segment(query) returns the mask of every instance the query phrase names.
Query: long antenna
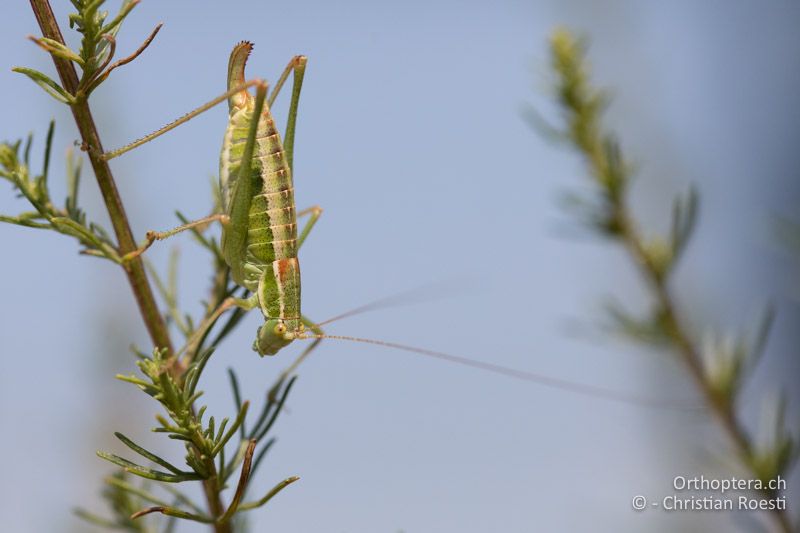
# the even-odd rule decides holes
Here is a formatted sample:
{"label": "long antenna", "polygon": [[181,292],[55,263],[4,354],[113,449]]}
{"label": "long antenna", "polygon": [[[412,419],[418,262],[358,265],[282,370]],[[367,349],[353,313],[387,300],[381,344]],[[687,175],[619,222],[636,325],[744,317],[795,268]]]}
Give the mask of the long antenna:
{"label": "long antenna", "polygon": [[598,397],[607,400],[631,405],[642,406],[681,411],[696,411],[705,410],[703,406],[678,405],[653,398],[626,394],[593,385],[578,383],[515,369],[495,364],[437,351],[420,348],[403,344],[366,338],[340,335],[304,334],[297,339],[332,339],[376,345],[427,356],[457,364],[486,371],[555,389],[564,390],[587,396]]}
{"label": "long antenna", "polygon": [[[442,296],[456,292],[451,290],[443,283],[430,283],[380,298],[338,314],[330,318],[314,324],[319,327],[353,316],[376,310],[430,301]],[[434,289],[438,289],[439,294],[431,294]]]}

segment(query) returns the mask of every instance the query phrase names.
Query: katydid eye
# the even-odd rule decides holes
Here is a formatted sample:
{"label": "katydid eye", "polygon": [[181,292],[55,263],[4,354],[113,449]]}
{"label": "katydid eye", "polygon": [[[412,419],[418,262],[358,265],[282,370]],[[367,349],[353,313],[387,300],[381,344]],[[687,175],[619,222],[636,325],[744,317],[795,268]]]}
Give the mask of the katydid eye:
{"label": "katydid eye", "polygon": [[286,331],[286,326],[282,323],[280,323],[275,326],[274,331],[276,334],[281,335],[285,333]]}

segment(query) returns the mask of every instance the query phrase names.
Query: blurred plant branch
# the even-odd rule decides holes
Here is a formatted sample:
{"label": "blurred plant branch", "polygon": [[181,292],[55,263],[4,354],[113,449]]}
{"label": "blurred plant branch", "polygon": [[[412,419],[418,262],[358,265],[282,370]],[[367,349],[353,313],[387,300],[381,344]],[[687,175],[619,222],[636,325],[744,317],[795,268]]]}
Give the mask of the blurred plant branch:
{"label": "blurred plant branch", "polygon": [[[632,316],[615,307],[610,314],[619,331],[632,339],[651,345],[668,345],[679,355],[714,415],[732,441],[738,459],[751,475],[765,483],[780,476],[784,478],[797,456],[797,445],[785,426],[783,411],[784,397],[780,398],[768,431],[770,440],[758,446],[746,430],[737,412],[737,403],[743,384],[762,352],[772,319],[772,312],[768,310],[753,336],[742,335],[722,342],[710,335],[703,349],[692,336],[679,312],[669,287],[672,272],[693,232],[698,200],[694,190],[672,202],[672,231],[666,236],[645,238],[630,210],[628,196],[633,166],[624,156],[614,134],[605,129],[601,120],[608,98],[604,92],[593,87],[589,81],[584,42],[564,30],[556,30],[550,42],[551,65],[556,77],[556,93],[564,126],[555,128],[534,111],[530,116],[533,123],[546,137],[566,142],[584,157],[594,188],[594,196],[590,198],[574,198],[573,205],[579,209],[579,215],[588,226],[624,246],[648,286],[654,309],[644,318]],[[770,512],[778,529],[787,533],[793,530],[788,514],[779,508]],[[765,488],[761,495],[775,498],[779,492]]]}

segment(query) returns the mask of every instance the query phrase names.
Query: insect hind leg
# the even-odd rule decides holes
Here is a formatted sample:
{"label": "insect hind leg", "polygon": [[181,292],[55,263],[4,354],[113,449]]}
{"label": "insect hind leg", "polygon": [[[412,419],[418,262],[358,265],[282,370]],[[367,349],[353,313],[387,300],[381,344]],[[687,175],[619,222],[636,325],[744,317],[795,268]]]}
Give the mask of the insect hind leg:
{"label": "insect hind leg", "polygon": [[292,58],[284,70],[277,82],[268,99],[267,104],[271,108],[281,89],[288,78],[289,74],[293,74],[293,83],[291,99],[287,120],[286,130],[283,138],[284,142],[284,148],[290,169],[293,169],[293,151],[297,114],[300,94],[302,87],[307,61],[306,56],[299,55]]}

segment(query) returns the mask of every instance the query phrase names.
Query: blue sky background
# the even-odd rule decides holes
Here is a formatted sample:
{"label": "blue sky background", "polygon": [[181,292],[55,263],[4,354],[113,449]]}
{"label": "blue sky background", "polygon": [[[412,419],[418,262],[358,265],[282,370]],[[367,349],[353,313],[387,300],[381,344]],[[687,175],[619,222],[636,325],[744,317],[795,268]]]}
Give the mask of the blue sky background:
{"label": "blue sky background", "polygon": [[[753,430],[767,391],[797,383],[798,263],[776,240],[771,222],[778,213],[796,218],[800,66],[800,7],[796,2],[555,2],[329,2],[303,0],[294,2],[143,2],[129,18],[117,41],[120,57],[135,49],[158,21],[166,23],[154,44],[134,63],[118,70],[93,97],[93,111],[107,149],[144,135],[223,91],[229,50],[243,38],[256,42],[248,73],[274,80],[293,54],[309,55],[296,143],[295,178],[299,207],[320,204],[326,211],[301,253],[305,314],[321,320],[380,297],[436,283],[447,297],[364,315],[331,326],[328,331],[408,343],[614,390],[692,404],[696,396],[682,369],[669,357],[616,341],[593,329],[605,298],[613,296],[633,310],[646,308],[646,294],[623,252],[586,234],[557,205],[562,193],[583,187],[583,167],[574,153],[541,140],[522,120],[520,109],[528,103],[554,117],[548,94],[547,35],[560,24],[589,36],[595,81],[615,91],[608,119],[641,169],[632,199],[649,232],[667,228],[666,198],[696,184],[702,196],[700,225],[674,281],[684,311],[699,336],[707,329],[726,334],[751,323],[770,299],[779,312],[768,349],[742,405]],[[622,405],[510,380],[400,352],[330,341],[303,367],[286,413],[275,427],[278,441],[257,478],[255,494],[292,474],[303,479],[251,517],[256,530],[345,532],[726,531],[753,518],[723,514],[631,512],[633,494],[661,499],[676,474],[725,476],[725,439],[704,416]],[[3,303],[0,324],[0,452],[6,460],[0,488],[0,513],[7,531],[86,531],[69,512],[75,504],[99,510],[98,481],[112,470],[93,454],[96,449],[123,451],[111,433],[118,430],[178,461],[183,450],[150,433],[156,404],[112,375],[134,371],[128,344],[149,345],[124,276],[110,264],[77,255],[77,244],[58,235],[4,225],[0,227]],[[111,163],[136,234],[175,226],[174,209],[199,217],[210,209],[209,181],[216,172],[226,112],[221,106],[178,130]],[[55,74],[50,59],[24,36],[39,33],[27,2],[13,2],[0,18],[2,138],[15,139],[34,129],[38,154],[49,119],[57,120],[52,183],[55,198],[63,197],[59,158],[78,136],[68,111],[9,68],[19,64]],[[249,350],[259,318],[254,314],[214,356],[202,385],[212,413],[219,417],[233,411],[223,369],[232,365],[240,372],[246,397],[256,399],[301,346],[262,361]],[[150,251],[153,262],[163,269],[171,245],[181,249],[181,303],[197,312],[209,273],[208,261],[185,236]],[[92,177],[87,171],[80,195],[92,219],[108,222]],[[14,213],[26,208],[4,184],[0,213]],[[66,30],[68,2],[54,2],[69,41],[76,46],[76,35]]]}

